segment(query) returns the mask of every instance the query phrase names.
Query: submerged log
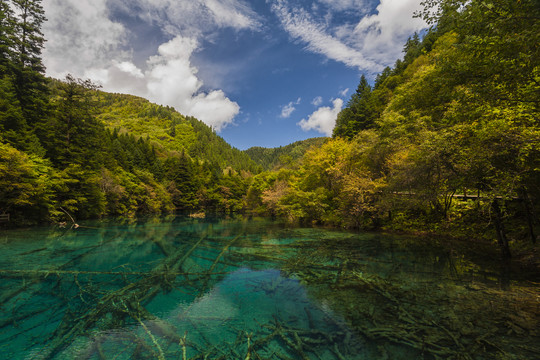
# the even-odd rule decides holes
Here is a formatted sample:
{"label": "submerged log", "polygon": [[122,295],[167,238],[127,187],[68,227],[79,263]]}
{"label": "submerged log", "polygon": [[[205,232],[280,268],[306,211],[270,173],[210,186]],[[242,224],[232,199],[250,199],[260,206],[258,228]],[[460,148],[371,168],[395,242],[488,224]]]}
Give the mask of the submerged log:
{"label": "submerged log", "polygon": [[91,327],[102,317],[108,312],[129,314],[124,307],[137,308],[142,308],[141,303],[151,299],[163,289],[163,279],[176,276],[169,273],[173,273],[178,272],[184,262],[207,236],[202,236],[198,241],[189,248],[186,244],[169,257],[166,258],[157,266],[144,278],[136,282],[127,285],[120,289],[111,292],[104,296],[91,308],[84,313],[73,317],[66,317],[56,331],[49,347],[41,354],[41,358],[45,360],[51,359],[57,354],[74,338],[82,334]]}

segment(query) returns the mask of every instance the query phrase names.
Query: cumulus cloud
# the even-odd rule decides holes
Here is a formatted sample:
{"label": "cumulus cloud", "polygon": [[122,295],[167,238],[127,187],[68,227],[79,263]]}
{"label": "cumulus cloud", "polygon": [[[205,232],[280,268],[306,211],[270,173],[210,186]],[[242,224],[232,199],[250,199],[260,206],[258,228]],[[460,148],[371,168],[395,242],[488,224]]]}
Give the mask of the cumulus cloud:
{"label": "cumulus cloud", "polygon": [[372,54],[374,58],[381,62],[388,63],[401,56],[404,41],[415,32],[417,32],[426,27],[426,23],[421,19],[413,17],[414,12],[421,10],[420,0],[381,0],[380,4],[377,6],[376,13],[372,15],[364,17],[355,27],[350,40],[361,46],[364,52]]}
{"label": "cumulus cloud", "polygon": [[292,102],[292,101],[286,105],[282,106],[282,109],[280,117],[283,118],[289,118],[291,115],[296,109],[295,105],[299,105],[301,101],[301,98],[299,98],[294,102]]}
{"label": "cumulus cloud", "polygon": [[314,130],[326,135],[327,136],[331,136],[338,114],[342,110],[343,106],[343,100],[338,98],[338,99],[333,100],[333,108],[329,107],[322,107],[318,109],[309,116],[307,120],[303,119],[297,124],[305,131]]}
{"label": "cumulus cloud", "polygon": [[[160,104],[173,106],[183,114],[195,116],[218,131],[232,122],[241,109],[237,103],[229,99],[223,91],[218,89],[206,92],[201,91],[204,84],[197,76],[198,70],[191,62],[191,57],[200,47],[196,36],[185,36],[178,34],[181,30],[172,26],[173,21],[164,22],[164,30],[176,34],[172,39],[160,45],[156,54],[147,59],[144,68],[137,67],[130,52],[125,50],[128,30],[121,24],[110,20],[110,11],[107,0],[44,0],[44,8],[49,21],[45,23],[43,31],[47,40],[43,58],[49,76],[61,78],[69,73],[98,82],[108,91],[138,95]],[[190,14],[207,13],[206,19],[209,23],[213,21],[214,27],[250,28],[256,26],[242,3],[236,0],[198,0],[190,2],[174,2],[178,8],[193,10]],[[138,4],[140,9],[146,6],[154,11],[141,12],[150,23],[153,15],[172,7],[173,0],[133,0]],[[170,13],[169,19],[177,15]],[[116,6],[124,4],[120,0]],[[194,20],[193,16],[185,17]]]}
{"label": "cumulus cloud", "polygon": [[[366,15],[366,7],[370,2],[362,0],[321,0],[332,12],[346,11],[357,16],[356,22],[340,22],[336,24],[332,23],[332,13],[317,17],[315,12],[309,12],[300,5],[293,5],[291,0],[273,0],[272,9],[280,21],[284,29],[289,33],[291,37],[306,44],[306,49],[360,70],[375,73],[381,71],[385,66],[392,65],[402,54],[402,50],[405,40],[415,32],[419,31],[427,26],[423,20],[412,17],[414,12],[421,9],[420,0],[382,0],[371,15]],[[336,16],[335,19],[344,19]]]}
{"label": "cumulus cloud", "polygon": [[323,100],[321,96],[318,96],[312,100],[312,103],[314,106],[318,106],[322,104]]}
{"label": "cumulus cloud", "polygon": [[151,57],[148,62],[148,69],[145,74],[147,81],[147,97],[151,100],[159,103],[173,105],[181,112],[197,117],[218,131],[232,122],[234,118],[239,112],[239,105],[228,99],[221,90],[215,90],[208,93],[199,92],[203,84],[197,77],[197,69],[191,65],[190,60],[192,54],[198,47],[197,40],[178,36],[172,40],[160,46],[158,50],[158,55]]}
{"label": "cumulus cloud", "polygon": [[199,47],[196,39],[178,36],[168,42],[161,45],[158,50],[158,54],[149,58],[147,62],[147,69],[143,71],[130,62],[114,63],[103,71],[100,79],[106,89],[116,92],[127,92],[147,98],[152,101],[160,104],[173,106],[183,114],[194,116],[220,132],[225,126],[232,123],[234,118],[239,112],[240,108],[238,104],[228,99],[224,92],[220,90],[215,90],[205,93],[200,91],[204,83],[197,76],[197,68],[192,65],[190,60],[193,53]]}
{"label": "cumulus cloud", "polygon": [[129,54],[120,49],[126,42],[127,31],[122,24],[109,20],[109,12],[107,6],[107,0],[80,0],[76,1],[54,0],[43,0],[43,8],[48,19],[43,26],[43,31],[47,41],[42,55],[49,75],[57,77],[63,77],[68,73],[72,73],[78,76],[88,77],[87,72],[94,73],[99,69],[110,64],[111,58],[121,62],[129,58]]}

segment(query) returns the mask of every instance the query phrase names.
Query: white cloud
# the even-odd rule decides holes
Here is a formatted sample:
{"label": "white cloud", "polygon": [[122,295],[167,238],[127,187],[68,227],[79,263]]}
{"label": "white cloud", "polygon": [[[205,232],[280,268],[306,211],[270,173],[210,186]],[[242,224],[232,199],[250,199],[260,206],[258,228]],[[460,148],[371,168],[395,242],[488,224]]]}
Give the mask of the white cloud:
{"label": "white cloud", "polygon": [[321,96],[318,96],[312,100],[312,103],[314,106],[318,106],[322,104],[323,100]]}
{"label": "white cloud", "polygon": [[352,10],[356,10],[365,8],[366,4],[366,0],[319,0],[320,2],[337,11]]}
{"label": "white cloud", "polygon": [[138,68],[133,64],[127,61],[122,61],[124,62],[117,63],[115,64],[118,69],[123,72],[125,72],[132,75],[137,78],[144,78],[144,75],[140,69]]}
{"label": "white cloud", "polygon": [[403,47],[405,40],[415,32],[419,31],[426,27],[426,23],[421,19],[413,17],[414,12],[423,9],[419,0],[381,0],[376,13],[372,15],[362,18],[353,31],[353,38],[362,48],[364,52],[372,54],[374,58],[381,62],[388,64],[401,56]]}
{"label": "white cloud", "polygon": [[218,132],[228,125],[233,124],[234,119],[239,112],[240,106],[226,97],[225,93],[221,90],[214,90],[207,94],[199,94],[192,99],[190,114],[203,121]]}
{"label": "white cloud", "polygon": [[314,130],[326,135],[327,136],[331,136],[337,117],[343,106],[343,100],[338,98],[333,101],[333,108],[329,107],[322,107],[317,110],[310,115],[307,120],[303,119],[297,124],[305,131]]}
{"label": "white cloud", "polygon": [[[109,20],[108,0],[44,0],[44,8],[49,21],[44,24],[44,32],[47,39],[43,57],[48,75],[62,79],[68,72],[76,76],[91,79],[102,84],[105,91],[128,93],[141,96],[160,104],[173,106],[183,114],[195,116],[218,131],[231,124],[240,110],[239,105],[228,98],[222,90],[214,90],[207,92],[201,92],[203,83],[197,76],[198,70],[191,62],[192,54],[200,48],[196,37],[177,35],[171,40],[159,46],[157,54],[147,59],[145,68],[136,67],[131,53],[122,49],[126,47],[127,30],[124,26]],[[210,13],[207,17],[219,27],[229,26],[237,29],[255,26],[244,13],[244,5],[236,0],[198,0],[194,2],[180,2],[182,8],[191,7],[196,10]],[[173,0],[157,0],[151,3],[155,12],[163,11],[173,4]],[[135,0],[141,5],[150,5],[150,0]],[[180,29],[175,29],[169,23],[168,29],[177,33]],[[153,13],[143,13],[151,18]]]}
{"label": "white cloud", "polygon": [[350,89],[349,88],[345,88],[347,89],[342,90],[339,94],[343,97],[347,96],[347,93],[348,95]]}
{"label": "white cloud", "polygon": [[294,102],[292,102],[292,101],[286,105],[282,106],[282,109],[280,117],[283,118],[289,118],[291,115],[296,109],[295,105],[299,105],[301,101],[301,98],[299,98]]}
{"label": "white cloud", "polygon": [[296,108],[294,106],[292,102],[282,107],[282,111],[280,117],[283,118],[289,118]]}
{"label": "white cloud", "polygon": [[[217,24],[223,27],[232,27],[236,29],[244,29],[248,28],[255,29],[260,25],[255,14],[247,4],[234,0],[204,0],[205,5],[211,12]],[[175,4],[179,2],[174,1]]]}
{"label": "white cloud", "polygon": [[208,93],[199,92],[203,85],[202,81],[196,77],[197,69],[190,62],[191,56],[199,45],[195,39],[178,36],[172,40],[160,46],[158,50],[158,54],[150,58],[147,63],[149,69],[144,73],[146,82],[146,94],[141,94],[152,101],[173,106],[182,113],[194,116],[203,121],[208,125],[219,131],[233,122],[234,117],[238,114],[240,109],[239,105],[226,97],[223,91],[215,90]]}
{"label": "white cloud", "polygon": [[220,28],[232,28],[237,30],[248,29],[257,29],[261,26],[258,16],[243,0],[192,0],[188,1],[166,0],[117,0],[111,5],[123,12],[135,16],[148,23],[159,27],[166,33],[173,36],[180,34],[191,37],[197,37]]}
{"label": "white cloud", "polygon": [[323,23],[317,23],[307,11],[302,8],[291,8],[286,0],[276,0],[272,6],[272,10],[277,15],[286,31],[294,38],[307,43],[307,49],[313,52],[321,54],[329,58],[343,63],[349,66],[367,70],[374,72],[382,70],[383,67],[371,60],[365,58],[363,54],[358,50],[348,46],[337,38],[328,33]]}
{"label": "white cloud", "polygon": [[47,40],[43,54],[43,59],[49,75],[56,77],[64,77],[68,72],[80,76],[87,77],[86,72],[92,73],[109,64],[112,58],[122,62],[128,58],[128,54],[122,51],[120,47],[126,43],[126,30],[123,25],[112,21],[108,18],[109,13],[106,4],[108,0],[80,0],[76,1],[54,0],[43,0],[43,6],[47,20],[43,26],[43,32]]}
{"label": "white cloud", "polygon": [[421,30],[427,26],[423,20],[413,17],[414,12],[421,9],[420,0],[382,0],[371,15],[365,15],[368,2],[363,0],[321,0],[332,12],[345,11],[358,17],[357,22],[349,22],[332,25],[332,14],[325,14],[317,19],[315,12],[311,13],[299,6],[292,6],[290,0],[273,0],[272,9],[280,21],[284,29],[295,39],[305,43],[308,50],[325,56],[330,59],[341,62],[348,66],[373,73],[381,71],[385,66],[392,65],[396,59],[401,57],[403,45],[408,37]]}
{"label": "white cloud", "polygon": [[177,37],[167,43],[161,45],[158,50],[158,55],[153,56],[147,61],[148,69],[146,72],[148,93],[153,97],[149,100],[159,101],[163,103],[183,102],[179,108],[186,108],[192,96],[202,85],[200,81],[196,76],[197,70],[191,66],[190,59],[192,53],[194,52],[198,45],[196,39]]}

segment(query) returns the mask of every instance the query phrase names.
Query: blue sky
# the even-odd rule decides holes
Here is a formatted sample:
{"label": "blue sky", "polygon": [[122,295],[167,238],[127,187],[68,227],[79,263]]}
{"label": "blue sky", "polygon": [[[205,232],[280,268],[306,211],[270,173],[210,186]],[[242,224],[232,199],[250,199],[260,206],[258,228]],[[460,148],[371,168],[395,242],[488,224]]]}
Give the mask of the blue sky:
{"label": "blue sky", "polygon": [[257,146],[273,147],[312,137],[331,134],[337,114],[347,102],[363,74],[371,79],[386,66],[391,65],[402,55],[403,44],[410,35],[426,27],[422,21],[411,16],[420,7],[420,0],[251,0],[42,0],[48,20],[43,29],[47,42],[42,56],[49,76],[62,78],[68,73],[97,82],[107,91],[133,94],[144,97],[159,104],[173,106],[181,113],[194,116],[211,126],[230,144],[241,149]]}

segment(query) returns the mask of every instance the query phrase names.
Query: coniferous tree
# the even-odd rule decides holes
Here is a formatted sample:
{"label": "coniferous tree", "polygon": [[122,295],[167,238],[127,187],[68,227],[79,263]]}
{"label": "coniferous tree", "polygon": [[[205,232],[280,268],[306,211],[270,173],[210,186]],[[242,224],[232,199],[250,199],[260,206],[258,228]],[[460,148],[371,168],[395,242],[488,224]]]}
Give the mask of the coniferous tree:
{"label": "coniferous tree", "polygon": [[13,138],[16,137],[16,130],[23,121],[15,94],[12,82],[12,42],[14,37],[13,12],[9,4],[6,0],[0,0],[0,136],[11,143],[14,143]]}
{"label": "coniferous tree", "polygon": [[5,139],[18,149],[40,155],[45,153],[34,131],[37,124],[37,120],[43,118],[47,101],[46,96],[45,79],[43,75],[44,69],[40,56],[43,45],[43,36],[40,28],[44,19],[40,1],[2,0],[0,4],[0,91],[2,98],[0,105],[0,128],[4,134]]}
{"label": "coniferous tree", "polygon": [[6,0],[0,0],[0,75],[3,79],[3,77],[9,74],[10,61],[11,57],[11,49],[12,45],[14,28],[13,23],[13,12]]}
{"label": "coniferous tree", "polygon": [[44,15],[44,11],[41,5],[41,0],[12,0],[12,5],[15,10],[15,17],[14,21],[12,42],[13,46],[13,57],[12,61],[14,80],[14,84],[16,91],[18,100],[26,120],[29,125],[33,125],[42,118],[45,109],[46,99],[46,81],[44,76],[45,68],[42,62],[41,55],[45,40],[41,28],[42,24],[46,19]]}
{"label": "coniferous tree", "polygon": [[410,36],[406,43],[403,50],[404,56],[404,60],[403,60],[406,65],[410,64],[411,62],[421,54],[422,44],[422,43],[418,34],[419,33],[415,33],[411,38]]}
{"label": "coniferous tree", "polygon": [[364,75],[362,75],[356,91],[352,96],[348,103],[346,108],[339,114],[333,134],[336,137],[352,138],[358,132],[372,127],[374,120],[374,114],[371,103],[371,97],[372,89]]}
{"label": "coniferous tree", "polygon": [[72,75],[67,75],[65,82],[59,83],[57,89],[58,97],[51,103],[55,111],[48,125],[53,132],[49,132],[46,141],[47,154],[56,165],[66,166],[70,163],[78,163],[83,164],[87,167],[97,167],[100,161],[98,159],[101,154],[101,142],[100,138],[104,133],[104,128],[94,118],[92,112],[92,96],[99,87],[88,80],[75,79]]}
{"label": "coniferous tree", "polygon": [[14,42],[14,46],[16,53],[15,61],[18,62],[17,66],[42,74],[45,70],[43,63],[42,65],[41,54],[45,40],[41,28],[42,24],[46,19],[44,15],[44,11],[41,5],[41,0],[11,0],[16,10],[17,18],[14,30],[15,35]]}

